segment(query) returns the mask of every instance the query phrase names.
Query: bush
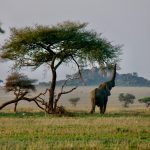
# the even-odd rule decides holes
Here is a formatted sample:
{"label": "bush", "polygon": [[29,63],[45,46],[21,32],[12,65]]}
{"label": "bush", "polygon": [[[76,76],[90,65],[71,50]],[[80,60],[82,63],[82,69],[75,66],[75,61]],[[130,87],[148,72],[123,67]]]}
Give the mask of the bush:
{"label": "bush", "polygon": [[65,106],[57,106],[56,108],[56,112],[54,113],[59,114],[65,114],[67,112],[64,107]]}
{"label": "bush", "polygon": [[133,104],[134,102],[135,96],[131,94],[127,93],[126,94],[124,93],[120,93],[118,99],[119,97],[119,101],[122,102],[124,107],[129,107],[129,104]]}
{"label": "bush", "polygon": [[141,103],[145,103],[148,108],[150,105],[150,97],[146,97],[144,98],[139,99],[137,100]]}
{"label": "bush", "polygon": [[75,98],[70,98],[69,101],[70,102],[72,106],[76,107],[76,106],[80,99],[81,98],[77,97]]}

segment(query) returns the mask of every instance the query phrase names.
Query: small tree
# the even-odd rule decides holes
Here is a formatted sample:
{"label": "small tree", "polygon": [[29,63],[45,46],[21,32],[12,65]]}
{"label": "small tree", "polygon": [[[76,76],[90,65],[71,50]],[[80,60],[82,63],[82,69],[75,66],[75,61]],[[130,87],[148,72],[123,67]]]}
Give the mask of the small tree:
{"label": "small tree", "polygon": [[[36,90],[34,84],[36,81],[37,80],[33,80],[29,79],[26,75],[21,74],[17,72],[14,73],[11,74],[11,76],[10,74],[6,80],[6,82],[5,86],[6,92],[12,92],[14,93],[16,102],[13,103],[15,103],[14,112],[16,112],[18,102],[24,98],[30,91],[34,91]],[[8,102],[4,103],[7,104],[7,103]]]}
{"label": "small tree", "polygon": [[70,98],[69,101],[70,102],[72,106],[76,107],[76,106],[80,99],[81,98],[77,97],[75,98]]}
{"label": "small tree", "polygon": [[[58,98],[55,99],[54,95],[56,86],[57,74],[57,70],[62,64],[75,63],[80,73],[81,73],[80,69],[84,67],[89,63],[93,64],[97,63],[102,64],[107,63],[111,63],[118,60],[118,56],[120,55],[121,47],[120,45],[114,45],[106,39],[101,37],[100,35],[93,31],[88,31],[86,28],[87,23],[65,22],[52,27],[46,26],[25,27],[20,29],[12,28],[10,37],[2,47],[2,53],[1,57],[7,60],[7,59],[15,61],[15,68],[21,68],[27,66],[31,66],[35,69],[46,63],[52,74],[50,85],[48,92],[49,92],[49,97],[47,105],[47,113],[55,113]],[[65,94],[70,93],[66,91]]]}
{"label": "small tree", "polygon": [[119,97],[119,101],[122,102],[124,107],[129,107],[129,104],[133,104],[134,102],[135,96],[131,94],[127,93],[126,94],[122,93],[120,93],[118,99]]}
{"label": "small tree", "polygon": [[141,103],[145,103],[146,107],[149,107],[150,105],[150,97],[146,97],[144,98],[139,99],[137,100]]}

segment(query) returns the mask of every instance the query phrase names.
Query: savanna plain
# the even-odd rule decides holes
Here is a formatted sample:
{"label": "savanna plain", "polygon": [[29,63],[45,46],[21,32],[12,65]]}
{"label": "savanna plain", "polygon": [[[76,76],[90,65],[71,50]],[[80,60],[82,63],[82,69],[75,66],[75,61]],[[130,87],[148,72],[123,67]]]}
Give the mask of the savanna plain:
{"label": "savanna plain", "polygon": [[[99,114],[99,109],[97,108],[94,114],[89,114],[90,108],[90,104],[89,92],[96,87],[80,87],[76,90],[69,94],[62,96],[58,104],[61,105],[66,109],[67,113],[63,115],[49,115],[37,109],[33,103],[21,102],[18,104],[17,113],[13,113],[13,104],[7,107],[0,111],[0,150],[46,150],[65,149],[63,150],[72,149],[85,149],[89,150],[93,149],[98,150],[129,150],[127,149],[150,150],[150,108],[146,108],[144,104],[138,103],[138,99],[144,97],[150,96],[150,88],[146,87],[116,87],[112,89],[111,95],[108,102],[106,113],[103,115]],[[130,93],[136,96],[135,102],[127,108],[122,107],[122,104],[118,100],[118,95],[121,93]],[[0,104],[8,100],[13,99],[13,95],[6,93],[1,87],[0,92]],[[76,106],[72,106],[68,99],[75,97],[79,97],[80,99]],[[46,87],[37,87],[37,92],[32,95],[44,91]],[[56,92],[59,92],[60,88],[57,88]],[[43,97],[47,100],[47,95]]]}

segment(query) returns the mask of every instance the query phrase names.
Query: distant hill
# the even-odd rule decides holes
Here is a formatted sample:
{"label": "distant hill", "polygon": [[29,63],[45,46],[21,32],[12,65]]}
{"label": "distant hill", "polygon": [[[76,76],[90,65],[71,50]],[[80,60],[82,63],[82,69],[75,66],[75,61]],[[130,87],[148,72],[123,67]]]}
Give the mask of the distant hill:
{"label": "distant hill", "polygon": [[[143,86],[150,87],[150,80],[148,80],[143,77],[139,77],[137,73],[135,71],[134,73],[120,74],[117,73],[116,80],[116,85],[119,86]],[[99,85],[101,83],[109,80],[109,78],[108,78],[103,75],[102,74],[99,69],[95,67],[96,68],[88,69],[84,69],[82,72],[83,78],[86,83],[86,85],[92,86],[93,85]],[[83,80],[71,80],[73,81],[69,81],[67,85],[69,86],[76,85],[83,85],[85,84],[81,81]],[[61,80],[57,82],[57,85],[62,85],[64,82],[64,80]]]}

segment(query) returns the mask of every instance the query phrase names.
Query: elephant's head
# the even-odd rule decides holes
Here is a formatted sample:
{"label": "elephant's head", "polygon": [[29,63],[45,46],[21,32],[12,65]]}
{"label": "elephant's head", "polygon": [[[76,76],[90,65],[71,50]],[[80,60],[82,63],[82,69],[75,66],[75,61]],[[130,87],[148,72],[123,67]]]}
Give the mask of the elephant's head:
{"label": "elephant's head", "polygon": [[110,92],[109,85],[108,87],[107,83],[102,83],[99,87],[99,89],[101,92],[102,93],[106,96],[110,96],[111,95]]}
{"label": "elephant's head", "polygon": [[106,82],[108,89],[110,90],[113,89],[111,88],[115,86],[115,82],[113,81],[109,81],[107,82]]}

